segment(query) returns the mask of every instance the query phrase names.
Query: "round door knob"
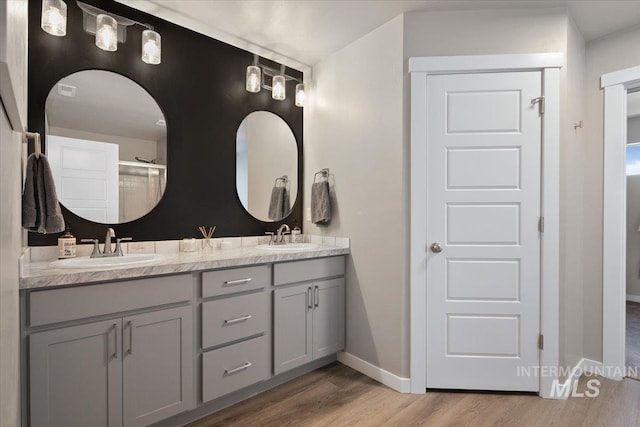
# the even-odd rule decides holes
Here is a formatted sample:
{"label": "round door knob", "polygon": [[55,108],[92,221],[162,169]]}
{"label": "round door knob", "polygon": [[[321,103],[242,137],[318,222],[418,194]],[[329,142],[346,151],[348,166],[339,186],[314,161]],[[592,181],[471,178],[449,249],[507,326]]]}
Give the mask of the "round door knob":
{"label": "round door knob", "polygon": [[435,253],[439,253],[442,252],[442,247],[437,241],[430,246],[431,251]]}

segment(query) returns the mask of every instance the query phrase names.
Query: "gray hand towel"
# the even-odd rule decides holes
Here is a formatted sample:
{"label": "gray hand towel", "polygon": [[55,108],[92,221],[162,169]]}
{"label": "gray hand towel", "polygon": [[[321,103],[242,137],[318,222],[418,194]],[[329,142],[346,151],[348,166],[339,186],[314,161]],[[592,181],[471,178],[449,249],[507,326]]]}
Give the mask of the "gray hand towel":
{"label": "gray hand towel", "polygon": [[272,190],[268,212],[268,217],[270,220],[277,221],[282,219],[288,214],[289,210],[289,197],[285,187],[283,186],[274,186]]}
{"label": "gray hand towel", "polygon": [[289,192],[285,186],[284,195],[282,209],[282,215],[281,219],[287,217],[291,209]]}
{"label": "gray hand towel", "polygon": [[55,233],[64,231],[65,225],[58,200],[52,173],[47,158],[43,155],[30,154],[27,163],[25,185],[22,200],[22,219],[23,227],[30,231],[41,233]]}
{"label": "gray hand towel", "polygon": [[311,190],[311,216],[313,224],[327,224],[331,219],[331,210],[329,190],[329,185],[328,181],[323,181],[321,182],[313,183]]}

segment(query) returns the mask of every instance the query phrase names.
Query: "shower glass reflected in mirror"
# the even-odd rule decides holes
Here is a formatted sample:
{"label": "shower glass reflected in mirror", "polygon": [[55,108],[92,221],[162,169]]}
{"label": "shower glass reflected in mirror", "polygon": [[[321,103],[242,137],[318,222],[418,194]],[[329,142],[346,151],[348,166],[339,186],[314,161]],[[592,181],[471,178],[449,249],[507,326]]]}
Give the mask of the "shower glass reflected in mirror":
{"label": "shower glass reflected in mirror", "polygon": [[167,140],[166,121],[163,113],[155,100],[144,88],[128,78],[116,73],[100,70],[87,70],[72,74],[60,80],[51,90],[47,98],[45,108],[45,145],[60,202],[73,213],[85,219],[99,223],[112,224],[128,222],[146,215],[158,204],[165,191],[167,174]]}
{"label": "shower glass reflected in mirror", "polygon": [[286,122],[274,113],[263,111],[255,111],[246,116],[239,126],[236,136],[236,188],[239,199],[246,210],[255,218],[265,222],[274,222],[284,219],[289,215],[297,197],[298,183],[298,150],[295,136]]}

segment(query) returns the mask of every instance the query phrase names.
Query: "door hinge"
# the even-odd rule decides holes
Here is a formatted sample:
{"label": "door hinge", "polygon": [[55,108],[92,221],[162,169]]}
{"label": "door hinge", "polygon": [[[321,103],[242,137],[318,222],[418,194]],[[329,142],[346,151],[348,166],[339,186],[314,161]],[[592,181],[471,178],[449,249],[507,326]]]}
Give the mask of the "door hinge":
{"label": "door hinge", "polygon": [[545,112],[545,99],[544,95],[539,97],[534,98],[530,101],[532,106],[537,103],[539,108],[539,114],[544,116]]}
{"label": "door hinge", "polygon": [[544,338],[542,334],[539,334],[538,341],[538,347],[541,351],[544,347]]}
{"label": "door hinge", "polygon": [[540,217],[538,223],[538,231],[541,233],[545,232],[544,231],[544,217]]}

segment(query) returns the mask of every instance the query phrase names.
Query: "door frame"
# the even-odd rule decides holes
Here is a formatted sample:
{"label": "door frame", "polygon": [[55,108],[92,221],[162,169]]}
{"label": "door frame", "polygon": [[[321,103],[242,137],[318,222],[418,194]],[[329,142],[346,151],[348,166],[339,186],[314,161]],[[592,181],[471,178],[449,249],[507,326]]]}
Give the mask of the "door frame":
{"label": "door frame", "polygon": [[640,66],[601,75],[601,87],[604,91],[603,192],[603,204],[602,305],[602,358],[603,366],[602,375],[611,379],[622,380],[625,375],[626,265],[626,177],[625,170],[627,123],[627,94],[629,90],[640,88]]}
{"label": "door frame", "polygon": [[[541,207],[544,218],[544,232],[541,239],[541,284],[540,333],[544,335],[544,349],[540,351],[540,366],[545,368],[545,373],[557,374],[559,365],[559,192],[560,166],[560,69],[564,63],[564,53],[541,53],[533,54],[482,55],[439,57],[414,57],[409,59],[409,72],[411,76],[411,117],[410,230],[410,377],[412,393],[423,394],[426,389],[426,342],[427,320],[425,307],[426,295],[426,269],[427,229],[425,220],[427,211],[426,183],[428,172],[425,161],[427,157],[427,124],[423,118],[427,116],[427,104],[426,100],[427,76],[435,74],[541,71],[545,101],[545,113],[542,117],[542,136]],[[539,396],[552,399],[552,386],[560,380],[553,375],[541,375]]]}

